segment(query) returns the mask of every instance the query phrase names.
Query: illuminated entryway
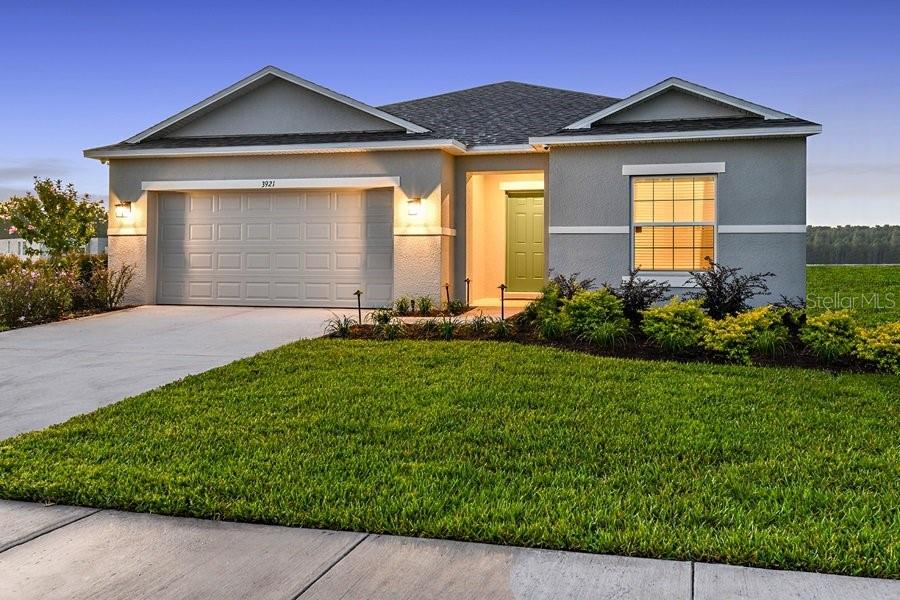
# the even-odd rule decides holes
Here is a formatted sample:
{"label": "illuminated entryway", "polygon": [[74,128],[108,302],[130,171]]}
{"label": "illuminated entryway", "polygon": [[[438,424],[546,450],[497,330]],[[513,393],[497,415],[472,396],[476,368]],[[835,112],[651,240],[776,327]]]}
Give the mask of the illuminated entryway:
{"label": "illuminated entryway", "polygon": [[480,172],[467,174],[466,198],[467,210],[466,275],[470,280],[470,301],[475,306],[491,306],[499,303],[499,285],[506,284],[510,300],[525,300],[536,296],[546,277],[545,249],[546,233],[544,210],[544,173],[540,171],[525,172]]}

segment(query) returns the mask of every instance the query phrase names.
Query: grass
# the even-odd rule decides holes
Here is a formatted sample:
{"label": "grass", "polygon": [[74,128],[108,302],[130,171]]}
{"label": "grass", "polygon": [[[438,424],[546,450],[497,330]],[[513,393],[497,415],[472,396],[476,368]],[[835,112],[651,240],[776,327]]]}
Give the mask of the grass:
{"label": "grass", "polygon": [[871,325],[893,321],[900,321],[900,265],[816,265],[807,267],[807,299],[810,311],[815,314],[830,309],[850,308],[862,324]]}
{"label": "grass", "polygon": [[898,377],[886,375],[832,374],[821,371],[609,359],[541,347],[483,342],[383,342],[305,340],[180,381],[54,427],[0,443],[0,496],[178,515],[410,535],[896,578],[900,577],[900,410]]}

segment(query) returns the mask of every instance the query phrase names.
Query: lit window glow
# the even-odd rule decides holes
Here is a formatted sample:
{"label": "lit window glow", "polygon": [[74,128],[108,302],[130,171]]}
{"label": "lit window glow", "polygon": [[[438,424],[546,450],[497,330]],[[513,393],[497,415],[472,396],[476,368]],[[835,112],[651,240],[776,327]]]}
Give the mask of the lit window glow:
{"label": "lit window glow", "polygon": [[632,179],[632,211],[634,254],[634,267],[646,271],[687,271],[708,269],[707,257],[715,261],[715,242],[716,178],[713,174],[696,176],[636,177]]}

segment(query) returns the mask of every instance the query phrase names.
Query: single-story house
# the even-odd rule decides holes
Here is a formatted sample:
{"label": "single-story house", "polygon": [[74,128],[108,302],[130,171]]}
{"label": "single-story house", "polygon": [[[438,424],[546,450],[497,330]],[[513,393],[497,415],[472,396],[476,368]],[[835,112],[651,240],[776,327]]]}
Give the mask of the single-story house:
{"label": "single-story house", "polygon": [[622,99],[514,82],[505,82],[375,107],[270,66],[120,143],[86,150],[84,155],[109,164],[110,191],[109,255],[112,264],[131,263],[137,267],[129,301],[139,303],[354,307],[359,289],[365,306],[381,306],[402,295],[443,296],[446,283],[454,297],[464,297],[467,283],[472,304],[497,298],[502,283],[511,297],[533,296],[554,271],[615,283],[638,266],[644,275],[684,287],[690,271],[706,268],[706,257],[751,271],[773,271],[772,294],[805,296],[806,138],[822,131],[816,123],[674,77]]}

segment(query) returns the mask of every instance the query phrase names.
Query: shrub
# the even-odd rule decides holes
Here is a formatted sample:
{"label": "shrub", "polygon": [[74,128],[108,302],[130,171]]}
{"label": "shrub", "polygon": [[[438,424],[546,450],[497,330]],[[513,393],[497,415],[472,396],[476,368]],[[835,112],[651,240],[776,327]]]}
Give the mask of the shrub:
{"label": "shrub", "polygon": [[668,298],[670,287],[669,283],[661,283],[653,279],[639,279],[639,268],[630,272],[628,279],[615,289],[609,288],[613,293],[622,300],[624,313],[634,327],[639,327],[643,311],[658,302]]}
{"label": "shrub", "polygon": [[569,300],[565,300],[561,312],[562,324],[565,331],[575,337],[589,339],[597,327],[605,323],[614,323],[613,329],[628,329],[628,322],[624,315],[622,301],[607,289],[602,289],[595,291],[584,291],[578,292]]}
{"label": "shrub", "polygon": [[23,260],[15,255],[10,255],[0,254],[0,276],[4,275],[12,269],[30,265],[29,261]]}
{"label": "shrub", "polygon": [[388,324],[393,318],[393,314],[392,309],[384,307],[374,309],[367,317],[373,324],[375,327]]}
{"label": "shrub", "polygon": [[396,300],[394,305],[396,313],[401,316],[405,316],[411,313],[411,305],[415,304],[415,300],[411,301],[408,297],[402,296]]}
{"label": "shrub", "polygon": [[416,299],[414,303],[418,308],[418,313],[423,316],[429,316],[434,306],[434,302],[429,296],[423,296]]}
{"label": "shrub", "polygon": [[870,328],[863,329],[859,332],[857,344],[854,349],[855,355],[860,359],[875,365],[880,369],[900,375],[900,322],[893,322]]}
{"label": "shrub", "polygon": [[491,324],[491,318],[482,314],[480,314],[469,318],[468,323],[470,330],[477,335],[482,335],[487,332]]}
{"label": "shrub", "polygon": [[551,282],[542,287],[541,295],[527,305],[521,314],[527,323],[532,324],[539,324],[540,320],[549,315],[556,315],[559,311],[562,305],[560,295],[559,288],[555,283]]}
{"label": "shrub", "polygon": [[68,272],[58,273],[43,269],[20,266],[11,269],[0,277],[0,322],[8,327],[12,327],[38,323],[57,319],[71,307],[71,290],[74,278]]}
{"label": "shrub", "polygon": [[578,279],[579,273],[574,273],[568,276],[558,274],[551,279],[551,284],[555,287],[559,298],[568,300],[573,298],[576,293],[593,289],[595,280],[592,278]]}
{"label": "shrub", "polygon": [[94,268],[91,273],[88,286],[90,302],[89,308],[94,308],[102,310],[111,310],[117,307],[121,303],[134,275],[134,267],[130,265],[123,265],[115,270],[104,267]]}
{"label": "shrub", "polygon": [[454,316],[459,315],[464,313],[468,310],[468,306],[466,304],[463,300],[454,298],[450,300],[446,303],[446,309],[449,314]]}
{"label": "shrub", "polygon": [[858,329],[855,320],[849,311],[827,311],[819,315],[808,317],[799,334],[801,341],[819,358],[829,362],[835,361],[849,356],[856,346]]}
{"label": "shrub", "polygon": [[537,322],[538,333],[543,338],[549,340],[553,340],[561,338],[565,335],[565,329],[562,316],[557,312],[553,313],[549,313],[541,317]]}
{"label": "shrub", "polygon": [[642,329],[650,341],[670,352],[681,353],[699,348],[706,324],[707,317],[701,308],[701,302],[697,300],[682,301],[677,296],[665,306],[648,308],[643,311]]}
{"label": "shrub", "polygon": [[787,344],[788,330],[781,322],[781,317],[778,311],[768,305],[734,315],[727,316],[720,320],[708,319],[702,338],[702,345],[708,350],[724,356],[732,361],[747,364],[751,364],[751,354],[755,352],[765,352],[774,347],[783,347]]}
{"label": "shrub", "polygon": [[709,316],[715,319],[721,319],[730,315],[735,315],[749,308],[747,301],[758,295],[768,295],[767,278],[774,277],[774,273],[769,272],[746,275],[738,274],[742,269],[721,265],[710,260],[710,269],[706,271],[691,272],[691,277],[688,281],[688,285],[696,285],[702,291],[689,293],[689,298],[701,300]]}
{"label": "shrub", "polygon": [[596,346],[608,348],[624,344],[628,341],[633,339],[627,319],[620,319],[620,320],[600,322],[596,324],[588,330],[578,336],[580,340]]}
{"label": "shrub", "polygon": [[399,319],[393,318],[383,323],[376,323],[373,329],[376,337],[385,340],[395,340],[402,336],[404,329],[403,323]]}
{"label": "shrub", "polygon": [[458,323],[456,319],[451,317],[444,317],[440,323],[440,332],[442,339],[449,341],[454,337],[454,333],[457,329]]}
{"label": "shrub", "polygon": [[433,318],[421,322],[420,327],[422,332],[425,337],[430,337],[436,334],[439,330],[440,326],[437,320]]}
{"label": "shrub", "polygon": [[510,337],[514,331],[512,325],[509,320],[501,319],[497,319],[493,321],[492,328],[492,335],[497,339],[506,339]]}
{"label": "shrub", "polygon": [[350,338],[352,327],[357,324],[355,319],[346,315],[339,316],[333,313],[331,317],[326,320],[324,327],[324,335],[339,338]]}

